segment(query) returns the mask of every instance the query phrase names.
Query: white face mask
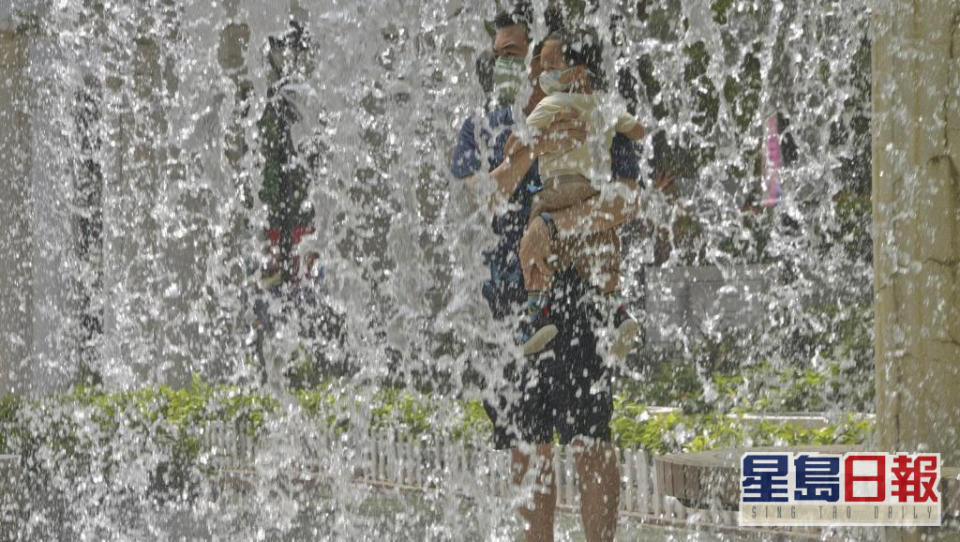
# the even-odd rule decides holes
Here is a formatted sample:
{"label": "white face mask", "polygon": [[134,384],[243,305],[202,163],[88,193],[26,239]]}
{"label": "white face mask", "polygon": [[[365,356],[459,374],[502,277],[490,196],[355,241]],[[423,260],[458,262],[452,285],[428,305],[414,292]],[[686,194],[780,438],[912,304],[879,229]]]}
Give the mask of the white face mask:
{"label": "white face mask", "polygon": [[516,97],[517,93],[525,78],[524,74],[526,70],[524,59],[517,57],[505,57],[501,56],[495,60],[493,72],[494,89],[503,104],[512,104]]}
{"label": "white face mask", "polygon": [[545,71],[541,73],[538,80],[541,88],[547,95],[550,95],[559,92],[564,92],[569,90],[570,86],[569,82],[564,83],[559,80],[570,70],[559,70]]}

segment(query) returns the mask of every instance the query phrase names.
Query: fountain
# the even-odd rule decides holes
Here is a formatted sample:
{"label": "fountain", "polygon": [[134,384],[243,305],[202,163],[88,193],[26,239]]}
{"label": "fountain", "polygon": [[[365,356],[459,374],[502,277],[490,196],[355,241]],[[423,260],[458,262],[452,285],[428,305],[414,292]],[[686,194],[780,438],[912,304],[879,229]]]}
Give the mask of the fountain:
{"label": "fountain", "polygon": [[[491,451],[479,384],[511,356],[510,329],[490,316],[477,287],[486,277],[480,253],[492,240],[487,219],[447,171],[456,132],[464,118],[481,113],[486,97],[475,78],[475,61],[491,48],[491,22],[500,2],[291,0],[287,2],[146,0],[135,2],[14,0],[0,6],[0,176],[0,472],[16,472],[22,492],[0,490],[0,536],[24,539],[515,539],[519,529],[505,455]],[[796,444],[764,422],[809,437],[824,426],[836,431],[836,443],[890,450],[939,450],[947,466],[958,466],[956,425],[957,271],[956,71],[951,55],[958,46],[956,10],[946,0],[914,8],[834,1],[683,0],[619,2],[537,0],[534,36],[546,35],[546,6],[562,5],[566,19],[594,25],[604,41],[604,72],[650,129],[641,144],[643,213],[637,223],[624,228],[624,294],[642,320],[646,341],[617,368],[618,399],[615,426],[623,485],[621,537],[738,539],[730,511],[699,512],[692,506],[730,480],[678,485],[662,457],[708,447]],[[562,509],[578,507],[571,455],[562,449],[555,458]],[[956,535],[954,524],[931,532],[887,532],[889,540]],[[576,537],[577,527],[564,515],[561,534]],[[504,348],[498,357],[476,346],[484,341]],[[772,136],[778,159],[764,152]],[[706,522],[713,535],[691,529]]]}

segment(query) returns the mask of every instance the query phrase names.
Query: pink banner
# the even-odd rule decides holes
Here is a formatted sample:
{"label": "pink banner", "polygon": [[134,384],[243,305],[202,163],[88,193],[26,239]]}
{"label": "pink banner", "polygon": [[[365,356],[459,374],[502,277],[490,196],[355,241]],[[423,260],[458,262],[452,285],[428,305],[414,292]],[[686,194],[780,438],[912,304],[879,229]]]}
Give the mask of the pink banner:
{"label": "pink banner", "polygon": [[779,134],[776,114],[772,114],[766,121],[765,127],[764,177],[767,185],[767,196],[763,203],[764,206],[771,207],[779,203],[781,195],[780,177],[781,155],[779,139]]}

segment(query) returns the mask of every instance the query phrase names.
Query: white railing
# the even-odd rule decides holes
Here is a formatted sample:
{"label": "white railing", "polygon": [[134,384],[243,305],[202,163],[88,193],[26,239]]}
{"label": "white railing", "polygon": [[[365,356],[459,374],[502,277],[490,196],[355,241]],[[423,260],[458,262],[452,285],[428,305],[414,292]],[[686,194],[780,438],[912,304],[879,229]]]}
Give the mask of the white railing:
{"label": "white railing", "polygon": [[[470,498],[508,498],[512,493],[509,452],[452,441],[429,442],[399,438],[396,433],[380,433],[372,436],[349,432],[346,439],[332,430],[304,430],[276,431],[258,439],[239,432],[230,424],[210,424],[202,429],[202,461],[220,473],[219,479],[224,485],[229,479],[244,484],[302,482],[320,482],[342,480],[345,475],[355,483],[408,491],[438,491]],[[689,509],[674,497],[662,494],[658,488],[654,457],[642,450],[620,449],[619,454],[621,481],[620,511],[622,515],[653,523],[709,526],[724,529],[737,529],[737,511]],[[569,511],[579,510],[579,498],[573,454],[571,447],[555,447],[554,462],[559,508]],[[809,533],[810,540],[832,540],[815,528],[785,528],[777,532],[789,531],[793,541]],[[836,540],[870,540],[874,533],[864,529],[849,529],[838,534]],[[10,524],[12,509],[8,499],[0,499],[0,524],[0,536]],[[0,472],[19,468],[19,456],[0,456]],[[273,461],[288,462],[295,456],[295,468],[277,468]],[[281,480],[259,479],[261,474],[281,475]]]}
{"label": "white railing", "polygon": [[[357,483],[420,491],[441,490],[469,496],[508,497],[511,490],[509,452],[476,447],[453,441],[436,442],[426,445],[418,440],[407,440],[385,433],[377,436],[358,439],[353,435],[351,440],[358,453],[350,465],[352,479]],[[621,476],[620,511],[625,514],[670,522],[700,522],[721,525],[736,525],[736,512],[719,510],[707,513],[686,508],[677,499],[659,493],[653,457],[643,450],[621,449],[619,453]],[[240,477],[253,472],[258,448],[255,439],[222,425],[211,425],[205,430],[204,439],[210,462],[223,472]],[[305,455],[299,462],[303,469],[298,475],[308,477],[322,477],[344,452],[337,437],[330,432],[321,431],[312,436],[300,436],[298,449]],[[559,446],[555,448],[554,461],[559,507],[567,509],[579,509],[579,499],[573,454],[571,447]]]}
{"label": "white railing", "polygon": [[[505,498],[511,493],[509,453],[448,440],[425,445],[422,441],[397,438],[397,434],[383,433],[374,437],[351,434],[349,440],[354,452],[349,461],[344,460],[345,449],[342,440],[331,431],[323,430],[310,435],[303,434],[293,437],[296,449],[305,455],[299,462],[303,470],[293,476],[322,482],[324,477],[343,476],[337,467],[346,468],[355,483],[408,491],[442,491],[471,498],[484,497]],[[658,488],[654,456],[642,450],[620,449],[621,495],[619,506],[621,514],[645,522],[671,525],[704,526],[721,530],[752,531],[789,534],[791,540],[872,540],[877,536],[874,528],[853,528],[824,532],[818,528],[786,527],[770,531],[738,527],[737,511],[714,508],[707,510],[687,508],[677,498],[662,494]],[[255,477],[258,448],[269,449],[273,442],[259,443],[253,438],[222,425],[211,425],[204,434],[205,447],[214,465],[224,474],[248,480]],[[561,510],[579,511],[579,495],[571,447],[559,446],[555,448],[554,465],[557,481],[558,503]]]}
{"label": "white railing", "polygon": [[15,503],[16,495],[4,490],[9,489],[17,490],[17,471],[20,467],[19,462],[19,456],[13,455],[0,454],[0,538],[5,540],[9,538],[11,534],[9,531],[15,524],[17,516],[16,501]]}

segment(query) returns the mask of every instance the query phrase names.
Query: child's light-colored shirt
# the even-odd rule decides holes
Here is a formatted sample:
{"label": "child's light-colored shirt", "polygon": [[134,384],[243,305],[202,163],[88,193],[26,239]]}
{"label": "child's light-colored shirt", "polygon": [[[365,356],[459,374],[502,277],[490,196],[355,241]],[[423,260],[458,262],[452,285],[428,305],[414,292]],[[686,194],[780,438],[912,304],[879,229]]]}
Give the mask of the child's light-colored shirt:
{"label": "child's light-colored shirt", "polygon": [[585,123],[588,138],[584,144],[563,152],[553,153],[540,156],[538,164],[540,174],[543,179],[565,175],[583,175],[597,188],[611,179],[610,149],[615,132],[625,132],[633,129],[639,122],[633,115],[622,114],[611,120],[605,119],[600,109],[599,95],[561,92],[544,97],[526,119],[528,126],[542,130],[550,125],[559,113],[575,109],[579,114],[579,119]]}

